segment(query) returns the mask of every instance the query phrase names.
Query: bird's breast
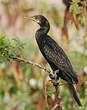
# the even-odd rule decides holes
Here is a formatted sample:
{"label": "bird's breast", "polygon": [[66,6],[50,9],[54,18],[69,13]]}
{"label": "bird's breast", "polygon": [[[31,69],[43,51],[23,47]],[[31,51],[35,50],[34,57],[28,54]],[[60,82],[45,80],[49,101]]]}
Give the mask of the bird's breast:
{"label": "bird's breast", "polygon": [[39,47],[42,47],[45,43],[46,40],[44,36],[42,35],[37,35],[36,33],[35,39],[36,37],[36,41]]}

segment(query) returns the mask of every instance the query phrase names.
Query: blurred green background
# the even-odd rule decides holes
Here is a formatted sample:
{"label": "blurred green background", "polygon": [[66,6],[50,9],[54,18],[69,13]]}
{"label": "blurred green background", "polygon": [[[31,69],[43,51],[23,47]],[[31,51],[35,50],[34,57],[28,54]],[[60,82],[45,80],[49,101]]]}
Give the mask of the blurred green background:
{"label": "blurred green background", "polygon": [[[76,30],[75,26],[70,20],[67,25],[67,26],[69,38],[68,38],[64,35],[63,35],[62,31],[64,24],[64,14],[66,7],[63,3],[62,0],[0,0],[0,33],[4,33],[10,40],[18,38],[21,41],[16,44],[20,44],[20,42],[22,42],[24,46],[23,50],[21,52],[21,57],[31,61],[36,62],[47,68],[50,70],[49,66],[41,54],[36,43],[35,38],[35,33],[39,26],[35,23],[31,21],[27,20],[24,19],[24,16],[31,16],[35,15],[40,14],[44,15],[49,20],[51,28],[49,34],[56,41],[65,51],[71,61],[72,64],[74,69],[78,75],[78,76],[82,75],[81,80],[82,80],[80,88],[78,91],[80,96],[80,99],[82,103],[82,108],[78,107],[78,106],[74,101],[71,95],[68,90],[66,85],[58,87],[60,88],[60,93],[62,108],[64,110],[86,110],[87,108],[87,76],[82,74],[84,74],[84,70],[87,66],[87,41],[86,36],[84,39],[84,36],[87,30],[85,30],[85,26],[83,25],[82,27],[79,23],[81,29],[77,30]],[[0,58],[0,106],[0,110],[48,110],[45,95],[44,85],[48,75],[49,74],[45,72],[36,67],[23,63],[19,64],[21,63],[15,61],[7,62]],[[20,46],[22,45],[16,45],[16,49]],[[15,48],[12,52],[14,53]],[[15,53],[18,53],[18,49],[17,52]]]}

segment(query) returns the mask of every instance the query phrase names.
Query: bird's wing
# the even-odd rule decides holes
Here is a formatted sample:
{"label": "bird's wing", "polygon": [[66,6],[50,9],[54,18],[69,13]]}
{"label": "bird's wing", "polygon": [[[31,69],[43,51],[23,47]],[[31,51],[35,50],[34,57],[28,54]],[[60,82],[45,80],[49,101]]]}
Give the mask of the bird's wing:
{"label": "bird's wing", "polygon": [[47,59],[55,64],[59,69],[65,73],[66,73],[66,75],[74,79],[74,76],[76,78],[77,77],[73,70],[72,66],[68,58],[63,50],[53,39],[48,36],[45,41],[44,43],[43,50],[45,55]]}

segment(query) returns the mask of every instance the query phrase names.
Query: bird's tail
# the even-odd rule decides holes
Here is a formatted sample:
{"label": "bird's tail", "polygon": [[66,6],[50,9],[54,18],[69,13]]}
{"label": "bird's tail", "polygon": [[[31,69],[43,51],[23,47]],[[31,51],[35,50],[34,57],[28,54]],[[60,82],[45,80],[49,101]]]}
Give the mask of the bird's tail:
{"label": "bird's tail", "polygon": [[82,106],[78,96],[74,87],[73,84],[69,83],[68,84],[70,91],[72,94],[75,100],[79,106]]}

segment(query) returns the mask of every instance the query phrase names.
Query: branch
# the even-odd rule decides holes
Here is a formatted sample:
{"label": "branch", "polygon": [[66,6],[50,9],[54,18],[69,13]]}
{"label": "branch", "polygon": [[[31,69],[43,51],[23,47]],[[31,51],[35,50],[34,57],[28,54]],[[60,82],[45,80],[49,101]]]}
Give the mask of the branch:
{"label": "branch", "polygon": [[39,68],[50,74],[51,74],[51,71],[46,69],[46,68],[37,63],[30,61],[31,60],[28,61],[22,58],[18,57],[14,57],[10,59],[16,60],[20,62],[23,62],[27,64],[30,64]]}

